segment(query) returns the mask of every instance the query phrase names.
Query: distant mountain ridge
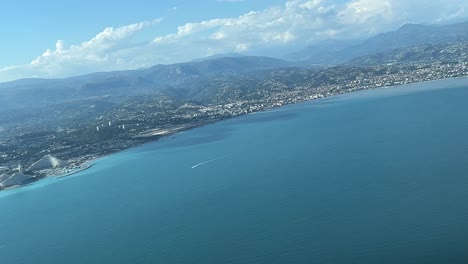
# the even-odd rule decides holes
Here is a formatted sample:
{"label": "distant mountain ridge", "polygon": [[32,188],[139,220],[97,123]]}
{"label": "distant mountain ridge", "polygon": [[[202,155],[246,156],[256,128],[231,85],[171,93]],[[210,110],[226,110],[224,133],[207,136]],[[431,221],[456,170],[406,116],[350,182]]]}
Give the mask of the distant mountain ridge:
{"label": "distant mountain ridge", "polygon": [[329,39],[309,46],[305,48],[295,52],[285,55],[284,59],[291,61],[306,61],[312,64],[326,64],[324,65],[336,64],[338,60],[337,54],[341,52],[347,48],[358,43],[357,41],[349,40],[337,40]]}
{"label": "distant mountain ridge", "polygon": [[374,37],[367,40],[360,45],[354,47],[350,50],[353,57],[375,53],[394,49],[426,44],[434,44],[449,43],[463,41],[468,41],[468,22],[449,25],[431,25],[409,24],[405,24],[396,31],[386,33],[382,33]]}
{"label": "distant mountain ridge", "polygon": [[433,44],[419,45],[406,48],[402,48],[394,49],[390,51],[382,52],[356,58],[348,62],[347,65],[363,66],[367,66],[387,64],[393,64],[397,63],[401,64],[422,63],[444,63],[463,62],[468,61],[468,41],[466,42],[460,42],[444,44]]}
{"label": "distant mountain ridge", "polygon": [[468,41],[468,22],[448,25],[432,25],[410,24],[405,24],[395,31],[379,34],[364,41],[358,44],[353,44],[349,41],[333,41],[329,40],[309,47],[298,52],[287,55],[286,58],[292,59],[296,60],[302,58],[312,64],[340,64],[356,58],[382,52],[419,45],[430,44],[441,44]]}
{"label": "distant mountain ridge", "polygon": [[212,74],[225,73],[238,73],[262,69],[268,69],[291,66],[292,64],[282,60],[273,58],[256,56],[241,56],[237,57],[223,57],[199,61],[195,62],[181,63],[169,65],[157,65],[142,71],[141,76],[150,77],[166,84],[176,84],[186,80],[188,78],[204,76]]}
{"label": "distant mountain ridge", "polygon": [[138,95],[154,90],[181,84],[189,80],[222,73],[240,73],[255,70],[289,67],[291,63],[283,60],[266,57],[243,56],[241,57],[224,57],[196,62],[179,63],[170,65],[156,65],[147,69],[96,73],[62,79],[23,79],[5,83],[0,83],[0,110],[41,105],[48,103],[87,98],[91,96],[108,96],[123,95],[127,96]]}
{"label": "distant mountain ridge", "polygon": [[209,56],[192,60],[192,62],[198,62],[215,59],[227,57],[246,57],[246,55],[243,55],[239,53],[223,53],[219,54],[216,54]]}
{"label": "distant mountain ridge", "polygon": [[[427,58],[450,60],[451,53],[437,53],[436,49],[448,43],[454,44],[468,42],[468,22],[450,25],[428,25],[406,24],[402,26],[396,31],[380,34],[359,43],[355,41],[339,41],[329,40],[319,45],[311,46],[307,49],[293,54],[299,62],[293,62],[273,58],[257,56],[243,56],[239,54],[225,54],[233,56],[224,57],[208,58],[197,61],[167,65],[156,65],[147,69],[96,73],[61,79],[24,79],[6,83],[0,83],[0,112],[4,113],[0,118],[0,122],[5,122],[24,117],[21,111],[36,108],[42,111],[28,111],[29,114],[37,115],[39,120],[45,106],[50,107],[72,101],[75,108],[60,109],[69,113],[81,112],[85,109],[94,113],[103,111],[121,103],[131,97],[159,93],[175,98],[185,97],[194,93],[187,88],[197,86],[197,89],[209,82],[210,77],[221,75],[233,75],[245,73],[292,67],[303,68],[318,64],[328,66],[348,63],[354,65],[370,65],[392,63],[399,60],[404,61],[428,61]],[[430,45],[425,49],[417,48],[423,45]]]}

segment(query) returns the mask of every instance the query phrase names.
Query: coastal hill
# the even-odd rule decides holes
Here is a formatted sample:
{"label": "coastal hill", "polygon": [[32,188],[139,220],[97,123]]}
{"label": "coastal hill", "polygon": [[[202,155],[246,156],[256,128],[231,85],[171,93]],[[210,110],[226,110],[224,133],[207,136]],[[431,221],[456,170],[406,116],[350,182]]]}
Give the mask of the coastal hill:
{"label": "coastal hill", "polygon": [[293,64],[283,60],[268,57],[252,56],[230,56],[226,57],[220,57],[194,62],[181,63],[170,65],[157,65],[145,70],[140,73],[140,77],[152,80],[155,84],[168,84],[170,85],[179,84],[189,79],[223,73],[244,73],[254,70],[271,69],[292,66]]}
{"label": "coastal hill", "polygon": [[230,74],[243,73],[255,70],[270,69],[290,66],[291,62],[265,57],[245,56],[243,57],[228,57],[218,58],[196,62],[191,62],[168,65],[157,65],[147,69],[137,70],[94,73],[80,76],[61,79],[24,79],[0,84],[0,111],[19,108],[28,108],[61,102],[72,101],[107,96],[112,97],[142,95],[158,89],[165,89],[193,80],[218,74]]}

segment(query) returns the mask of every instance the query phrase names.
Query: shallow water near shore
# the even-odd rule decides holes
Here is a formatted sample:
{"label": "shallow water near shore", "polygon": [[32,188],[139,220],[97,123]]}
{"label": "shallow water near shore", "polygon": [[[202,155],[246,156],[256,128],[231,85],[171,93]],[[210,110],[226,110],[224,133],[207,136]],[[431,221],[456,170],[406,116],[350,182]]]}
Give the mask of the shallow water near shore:
{"label": "shallow water near shore", "polygon": [[468,263],[468,173],[468,79],[454,79],[347,94],[285,107],[228,120],[183,132],[171,137],[102,158],[87,170],[68,177],[56,179],[50,178],[22,188],[0,192],[0,263],[56,264],[60,263]]}

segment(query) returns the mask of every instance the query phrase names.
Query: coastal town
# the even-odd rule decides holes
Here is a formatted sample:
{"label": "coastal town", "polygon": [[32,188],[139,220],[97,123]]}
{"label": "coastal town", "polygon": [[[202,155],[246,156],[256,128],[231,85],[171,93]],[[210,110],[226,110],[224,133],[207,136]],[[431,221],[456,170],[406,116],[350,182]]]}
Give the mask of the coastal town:
{"label": "coastal town", "polygon": [[113,108],[99,116],[76,122],[67,122],[52,130],[48,127],[36,124],[12,127],[3,130],[0,142],[0,189],[12,188],[33,182],[46,177],[56,177],[69,175],[89,168],[94,160],[105,155],[156,140],[174,133],[230,118],[295,103],[323,98],[361,90],[400,85],[442,79],[468,76],[468,62],[456,62],[454,63],[408,64],[395,64],[360,67],[352,66],[341,66],[316,70],[291,68],[270,70],[261,78],[255,78],[255,73],[238,75],[220,75],[201,85],[213,87],[208,93],[186,99],[178,99],[168,95],[159,93],[139,98],[131,98],[118,107]]}

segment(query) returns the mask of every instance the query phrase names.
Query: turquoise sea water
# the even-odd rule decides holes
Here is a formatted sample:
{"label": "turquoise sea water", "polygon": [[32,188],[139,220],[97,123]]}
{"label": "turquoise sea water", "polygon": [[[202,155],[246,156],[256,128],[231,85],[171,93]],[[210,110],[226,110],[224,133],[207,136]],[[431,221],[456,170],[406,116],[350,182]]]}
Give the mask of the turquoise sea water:
{"label": "turquoise sea water", "polygon": [[468,263],[468,79],[457,79],[355,93],[286,107],[230,120],[187,131],[166,139],[103,158],[87,171],[63,179],[48,179],[24,188],[0,192],[0,264],[145,263]]}

